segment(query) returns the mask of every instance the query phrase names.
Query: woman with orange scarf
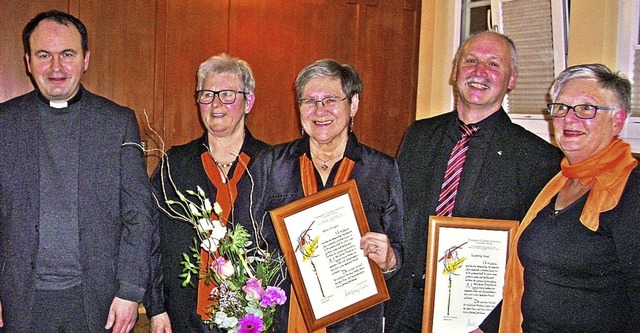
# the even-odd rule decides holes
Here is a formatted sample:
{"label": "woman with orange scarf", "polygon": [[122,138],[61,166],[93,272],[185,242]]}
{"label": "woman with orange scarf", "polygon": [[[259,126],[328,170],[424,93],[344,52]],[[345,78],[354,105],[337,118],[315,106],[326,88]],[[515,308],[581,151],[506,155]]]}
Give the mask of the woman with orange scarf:
{"label": "woman with orange scarf", "polygon": [[[381,269],[386,279],[391,279],[402,265],[404,242],[404,234],[402,222],[403,210],[399,171],[393,158],[359,142],[352,130],[353,120],[358,110],[363,85],[360,76],[352,66],[339,63],[331,59],[321,59],[307,66],[297,76],[295,85],[303,137],[293,141],[276,146],[267,160],[269,171],[262,200],[256,200],[266,212],[351,179],[356,181],[370,231],[362,236],[359,244],[363,255],[367,257]],[[380,304],[327,327],[326,332],[354,333],[383,332],[383,317],[384,305]],[[281,308],[289,308],[288,320],[277,322],[275,326],[276,332],[307,332],[294,297],[297,290],[291,293],[287,290],[289,301]],[[315,333],[326,331],[322,328]],[[285,282],[283,288],[288,289]]]}
{"label": "woman with orange scarf", "polygon": [[551,180],[538,196],[522,222],[510,252],[505,284],[500,332],[636,332],[640,327],[640,171],[630,151],[630,145],[617,137],[622,129],[630,109],[630,82],[599,63],[569,67],[557,77],[551,89],[552,102],[547,106],[552,117],[555,137],[565,156],[561,164],[562,171]]}
{"label": "woman with orange scarf", "polygon": [[[202,136],[186,144],[173,146],[167,152],[163,162],[156,169],[151,179],[156,197],[160,200],[159,238],[153,264],[154,269],[144,304],[150,321],[150,333],[193,333],[220,332],[217,328],[210,328],[208,322],[214,303],[210,295],[215,286],[206,279],[193,277],[196,288],[183,285],[183,279],[178,277],[183,273],[184,256],[190,254],[197,234],[193,226],[175,218],[165,200],[180,201],[179,191],[188,196],[187,191],[202,190],[207,198],[218,203],[222,209],[222,214],[213,217],[241,225],[251,234],[251,239],[256,245],[262,237],[261,247],[275,246],[277,240],[272,229],[255,230],[250,210],[254,188],[263,181],[257,174],[259,156],[267,153],[272,147],[252,136],[245,123],[255,101],[255,80],[252,69],[246,61],[226,54],[218,54],[204,61],[198,68],[195,98],[205,130]],[[200,253],[202,262],[214,262],[207,250],[201,248]],[[207,266],[202,264],[203,274]]]}

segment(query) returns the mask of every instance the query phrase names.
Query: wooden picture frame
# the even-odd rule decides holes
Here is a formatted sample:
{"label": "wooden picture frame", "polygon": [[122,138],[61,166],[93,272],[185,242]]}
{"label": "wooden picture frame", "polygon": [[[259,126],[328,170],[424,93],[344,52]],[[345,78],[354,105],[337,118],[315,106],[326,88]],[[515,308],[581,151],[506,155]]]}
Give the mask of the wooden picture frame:
{"label": "wooden picture frame", "polygon": [[306,326],[309,331],[317,330],[342,320],[385,301],[389,299],[389,295],[382,271],[374,262],[363,256],[359,243],[361,237],[369,228],[355,180],[350,180],[283,206],[269,212],[275,229]]}
{"label": "wooden picture frame", "polygon": [[518,221],[508,220],[430,216],[427,250],[422,332],[447,333],[468,332],[474,330],[502,299],[502,291],[509,249],[518,227]]}

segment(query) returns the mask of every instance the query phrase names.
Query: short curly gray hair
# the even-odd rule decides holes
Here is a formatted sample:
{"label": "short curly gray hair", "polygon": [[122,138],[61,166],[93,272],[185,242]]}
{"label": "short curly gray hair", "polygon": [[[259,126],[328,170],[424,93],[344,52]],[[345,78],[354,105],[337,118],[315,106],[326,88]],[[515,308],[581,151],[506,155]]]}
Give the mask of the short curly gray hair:
{"label": "short curly gray hair", "polygon": [[632,85],[628,79],[618,72],[612,72],[606,65],[594,63],[596,64],[587,64],[575,65],[567,68],[562,72],[558,76],[554,81],[549,93],[554,102],[560,92],[567,83],[576,79],[587,79],[596,81],[601,88],[615,93],[616,103],[616,107],[623,109],[629,114],[631,105],[631,95]]}
{"label": "short curly gray hair", "polygon": [[218,74],[227,73],[234,74],[240,81],[241,85],[240,89],[245,92],[253,94],[255,89],[255,80],[251,69],[247,62],[238,58],[232,57],[224,53],[211,57],[202,63],[199,67],[197,74],[197,91],[202,89],[207,76],[211,74]]}
{"label": "short curly gray hair", "polygon": [[341,82],[342,89],[349,101],[356,94],[361,94],[363,87],[362,81],[356,70],[351,66],[347,64],[341,64],[332,59],[321,59],[305,67],[298,75],[295,81],[295,87],[298,101],[302,98],[304,88],[312,79],[320,77],[338,78]]}

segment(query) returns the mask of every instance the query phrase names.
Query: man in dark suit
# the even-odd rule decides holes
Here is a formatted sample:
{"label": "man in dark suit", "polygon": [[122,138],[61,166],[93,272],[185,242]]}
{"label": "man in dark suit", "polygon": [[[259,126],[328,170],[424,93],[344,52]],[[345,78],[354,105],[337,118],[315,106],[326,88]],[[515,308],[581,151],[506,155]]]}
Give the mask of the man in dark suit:
{"label": "man in dark suit", "polygon": [[155,230],[155,211],[141,147],[137,121],[133,111],[88,91],[79,82],[88,67],[90,58],[86,27],[75,17],[59,11],[38,13],[26,26],[23,33],[27,68],[38,89],[0,104],[0,244],[0,332],[129,332],[136,322],[138,302],[142,300],[148,280],[150,246]]}
{"label": "man in dark suit", "polygon": [[[421,328],[423,297],[424,293],[426,252],[429,215],[436,215],[498,219],[521,220],[536,196],[549,179],[558,171],[561,154],[559,150],[527,130],[511,122],[501,105],[505,94],[514,88],[518,76],[516,51],[513,42],[506,36],[488,31],[473,35],[460,46],[454,62],[453,79],[456,90],[456,110],[428,119],[416,121],[408,130],[401,146],[398,157],[405,203],[406,265],[399,277],[392,282],[390,288],[392,298],[387,307],[388,332],[419,332]],[[451,212],[441,213],[438,207],[448,162],[454,147],[461,138],[461,124],[478,131],[469,137],[467,151]],[[485,321],[480,327],[487,332],[497,331],[497,322]]]}

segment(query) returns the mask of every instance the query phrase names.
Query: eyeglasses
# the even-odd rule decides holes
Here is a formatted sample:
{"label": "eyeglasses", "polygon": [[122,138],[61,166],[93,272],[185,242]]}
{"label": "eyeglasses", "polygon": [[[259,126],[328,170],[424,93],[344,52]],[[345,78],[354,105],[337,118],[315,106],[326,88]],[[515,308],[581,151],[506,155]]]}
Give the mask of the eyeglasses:
{"label": "eyeglasses", "polygon": [[569,110],[573,110],[576,117],[580,119],[591,119],[595,117],[597,111],[611,111],[616,110],[615,108],[593,105],[583,104],[572,106],[567,105],[562,103],[548,103],[547,106],[548,111],[552,117],[557,118],[562,118],[566,116]]}
{"label": "eyeglasses", "polygon": [[214,100],[216,95],[218,95],[219,101],[223,104],[232,104],[236,101],[236,97],[238,93],[247,94],[247,92],[234,90],[222,90],[218,91],[206,90],[198,90],[196,93],[197,102],[201,104],[211,104]]}
{"label": "eyeglasses", "polygon": [[332,109],[332,110],[337,108],[341,102],[347,99],[347,97],[342,98],[331,96],[318,100],[311,98],[298,100],[300,105],[301,109],[309,109],[317,106],[317,103],[321,103],[326,109]]}

